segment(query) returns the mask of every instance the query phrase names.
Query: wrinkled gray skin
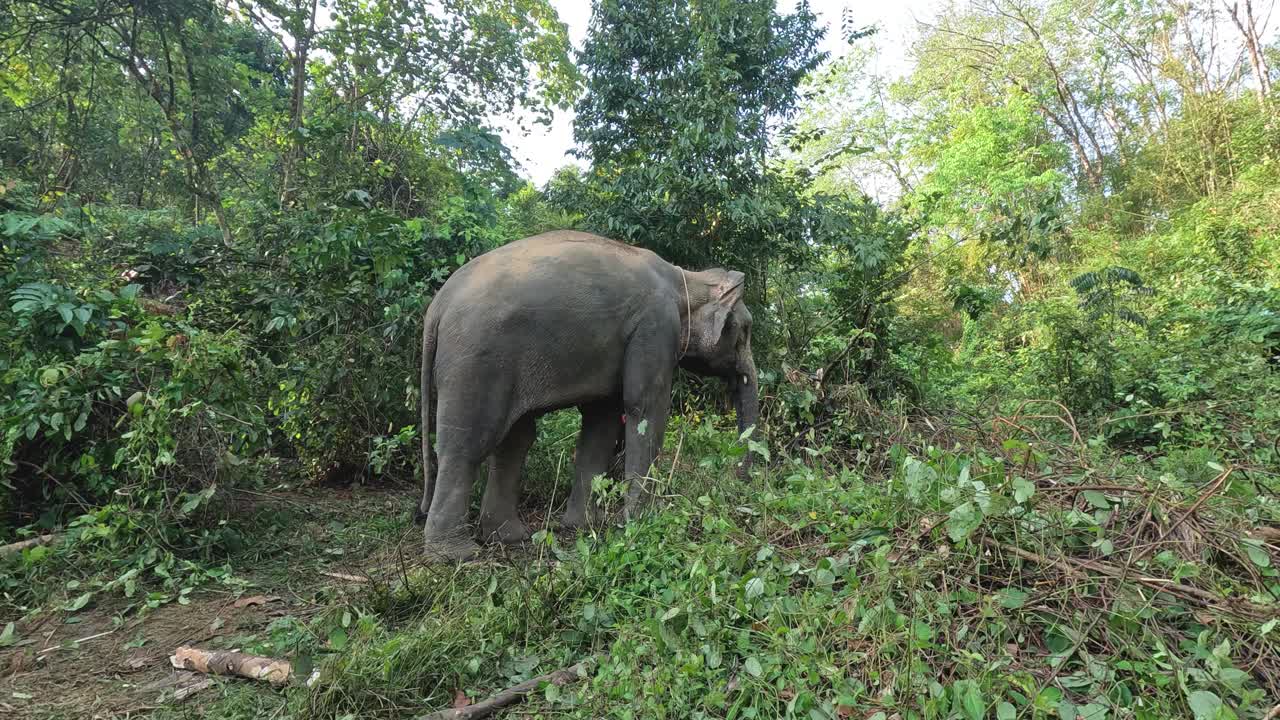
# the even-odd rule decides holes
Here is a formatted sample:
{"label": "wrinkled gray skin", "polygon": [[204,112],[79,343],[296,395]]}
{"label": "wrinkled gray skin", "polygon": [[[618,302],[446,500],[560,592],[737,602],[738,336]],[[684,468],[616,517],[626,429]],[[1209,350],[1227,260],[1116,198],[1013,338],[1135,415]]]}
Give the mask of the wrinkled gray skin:
{"label": "wrinkled gray skin", "polygon": [[[727,378],[741,429],[755,424],[758,411],[757,374],[750,347],[751,315],[741,301],[743,273],[719,269],[691,272],[669,264],[652,252],[582,232],[556,231],[519,240],[475,258],[452,275],[432,301],[424,320],[422,376],[424,491],[421,507],[426,553],[436,559],[467,560],[479,551],[467,524],[468,500],[479,463],[491,458],[480,518],[481,539],[513,543],[527,540],[531,532],[517,515],[520,471],[535,436],[535,417],[576,405],[584,418],[577,444],[575,479],[562,522],[569,527],[583,526],[597,514],[590,502],[591,478],[606,471],[621,432],[625,432],[626,517],[631,518],[647,504],[649,492],[643,479],[661,448],[671,402],[671,387],[675,367]],[[433,479],[429,434],[434,424],[439,467]],[[436,391],[435,423],[430,412],[432,390]]]}

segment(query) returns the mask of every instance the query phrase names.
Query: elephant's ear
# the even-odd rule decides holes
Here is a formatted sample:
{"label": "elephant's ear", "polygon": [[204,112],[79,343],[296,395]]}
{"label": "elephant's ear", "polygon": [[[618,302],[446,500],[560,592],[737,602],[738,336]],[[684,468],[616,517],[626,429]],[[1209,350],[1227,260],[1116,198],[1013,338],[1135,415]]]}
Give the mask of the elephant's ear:
{"label": "elephant's ear", "polygon": [[717,346],[723,333],[725,324],[733,308],[741,299],[744,288],[745,275],[740,271],[717,271],[709,287],[708,302],[694,313],[694,325],[692,332],[696,334],[698,346],[705,352],[709,352]]}

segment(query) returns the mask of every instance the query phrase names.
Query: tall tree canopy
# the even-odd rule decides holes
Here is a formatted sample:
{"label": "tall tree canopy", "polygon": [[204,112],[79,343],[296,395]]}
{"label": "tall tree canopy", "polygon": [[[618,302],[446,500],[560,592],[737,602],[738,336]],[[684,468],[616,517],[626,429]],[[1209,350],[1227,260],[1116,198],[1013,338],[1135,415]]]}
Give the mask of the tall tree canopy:
{"label": "tall tree canopy", "polygon": [[654,248],[674,261],[695,266],[719,262],[754,268],[765,258],[798,250],[799,234],[786,226],[785,192],[770,175],[767,165],[778,125],[794,112],[801,79],[825,58],[817,47],[823,32],[805,1],[790,14],[780,14],[771,0],[732,1],[702,0],[656,3],[641,0],[606,0],[595,5],[581,61],[586,78],[586,93],[577,104],[574,137],[591,163],[591,180],[597,187],[596,201],[588,209],[588,222],[605,232]]}

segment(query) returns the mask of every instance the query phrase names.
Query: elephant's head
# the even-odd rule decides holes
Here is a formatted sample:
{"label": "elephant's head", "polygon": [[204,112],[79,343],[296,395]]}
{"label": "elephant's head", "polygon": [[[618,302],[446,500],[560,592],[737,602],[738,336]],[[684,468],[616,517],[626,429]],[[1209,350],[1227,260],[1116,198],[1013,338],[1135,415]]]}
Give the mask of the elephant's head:
{"label": "elephant's head", "polygon": [[[688,348],[680,365],[698,374],[719,376],[727,380],[741,432],[757,423],[759,402],[757,372],[751,349],[752,316],[742,301],[744,276],[741,272],[719,269],[686,273],[690,306],[688,332]],[[748,452],[740,469],[745,474],[750,468],[752,457]]]}

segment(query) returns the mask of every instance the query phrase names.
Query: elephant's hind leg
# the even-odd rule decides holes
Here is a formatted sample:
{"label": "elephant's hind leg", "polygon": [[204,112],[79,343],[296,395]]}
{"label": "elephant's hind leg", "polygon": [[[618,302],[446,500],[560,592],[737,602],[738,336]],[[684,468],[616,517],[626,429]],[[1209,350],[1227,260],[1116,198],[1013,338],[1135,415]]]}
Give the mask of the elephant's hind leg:
{"label": "elephant's hind leg", "polygon": [[442,452],[430,509],[424,525],[424,554],[432,559],[443,561],[469,561],[479,553],[480,547],[472,538],[466,519],[470,496],[479,463],[459,453]]}
{"label": "elephant's hind leg", "polygon": [[520,474],[528,452],[536,436],[536,426],[532,415],[526,415],[514,424],[491,458],[488,481],[482,502],[480,516],[482,538],[486,541],[498,540],[504,543],[519,543],[527,541],[531,535],[529,529],[518,516],[517,509],[520,491]]}

